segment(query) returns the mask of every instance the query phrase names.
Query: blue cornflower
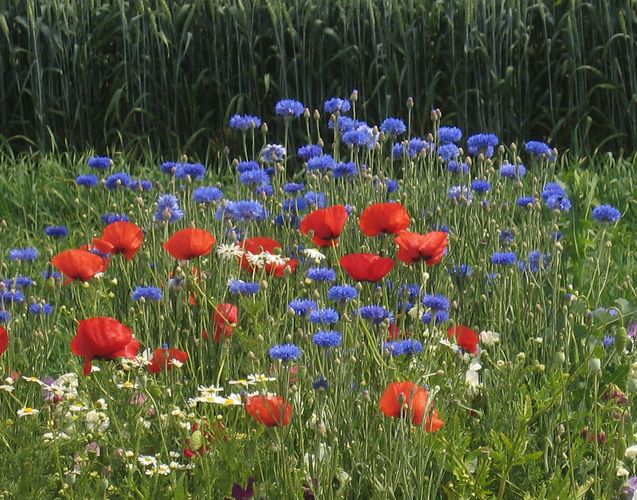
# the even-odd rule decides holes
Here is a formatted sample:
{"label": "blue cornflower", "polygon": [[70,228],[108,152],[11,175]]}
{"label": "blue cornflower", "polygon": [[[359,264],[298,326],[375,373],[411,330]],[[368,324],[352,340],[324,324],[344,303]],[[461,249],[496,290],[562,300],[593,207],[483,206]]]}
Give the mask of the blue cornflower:
{"label": "blue cornflower", "polygon": [[158,197],[157,208],[155,214],[155,220],[159,222],[166,221],[170,223],[173,223],[183,218],[184,214],[183,210],[180,208],[178,198],[172,194],[165,194]]}
{"label": "blue cornflower", "polygon": [[336,271],[330,268],[309,268],[306,274],[306,277],[314,281],[326,282],[329,281],[336,281]]}
{"label": "blue cornflower", "polygon": [[29,305],[28,309],[31,314],[38,314],[49,315],[53,313],[54,307],[47,303],[43,304],[39,303],[34,303]]}
{"label": "blue cornflower", "polygon": [[128,188],[131,181],[131,178],[129,174],[124,172],[120,172],[109,175],[105,180],[104,185],[107,189],[112,190]]}
{"label": "blue cornflower", "polygon": [[264,170],[260,169],[258,170],[252,170],[241,173],[239,177],[240,182],[245,185],[253,185],[258,186],[264,184],[268,184],[270,181],[270,176]]}
{"label": "blue cornflower", "polygon": [[260,127],[262,122],[260,118],[256,116],[235,114],[230,118],[229,123],[230,128],[237,130],[242,130],[255,129]]}
{"label": "blue cornflower", "polygon": [[308,144],[298,148],[297,155],[302,159],[306,161],[314,157],[319,156],[323,153],[323,149],[320,145],[314,144]]}
{"label": "blue cornflower", "polygon": [[206,173],[206,168],[203,164],[199,163],[177,163],[175,166],[174,174],[177,179],[183,179],[189,178],[192,180],[201,180],[205,177]]}
{"label": "blue cornflower", "polygon": [[545,157],[551,160],[555,160],[555,156],[553,151],[548,144],[538,141],[528,141],[525,145],[525,150],[532,155],[538,157]]}
{"label": "blue cornflower", "polygon": [[284,186],[284,192],[289,193],[295,193],[303,191],[305,189],[305,185],[302,183],[286,183]]}
{"label": "blue cornflower", "polygon": [[2,282],[6,288],[12,289],[19,288],[24,288],[32,286],[35,284],[34,280],[28,276],[19,275],[14,278],[9,278],[2,280]]}
{"label": "blue cornflower", "polygon": [[261,203],[251,200],[242,200],[240,201],[228,201],[225,207],[219,207],[216,216],[218,220],[224,218],[238,221],[249,221],[253,220],[260,221],[267,219],[267,212]]}
{"label": "blue cornflower", "polygon": [[332,156],[328,154],[324,155],[316,156],[308,160],[307,165],[308,171],[313,171],[318,170],[320,171],[327,170],[334,166],[336,162]]}
{"label": "blue cornflower", "polygon": [[329,300],[337,302],[348,302],[358,297],[359,294],[357,289],[355,287],[348,285],[338,285],[332,287],[328,292],[327,296]]}
{"label": "blue cornflower", "polygon": [[562,240],[564,235],[563,232],[559,231],[556,231],[551,234],[551,239],[554,241],[558,241]]}
{"label": "blue cornflower", "polygon": [[8,311],[0,310],[0,324],[4,324],[8,323],[11,319],[11,313]]}
{"label": "blue cornflower", "polygon": [[467,278],[472,276],[474,271],[471,265],[464,263],[466,264],[462,264],[455,266],[453,266],[450,271],[451,274],[458,277]]}
{"label": "blue cornflower", "polygon": [[522,196],[517,199],[516,204],[521,207],[526,208],[535,204],[537,200],[534,196]]}
{"label": "blue cornflower", "polygon": [[63,276],[61,272],[53,270],[47,270],[49,269],[46,270],[41,272],[41,275],[44,280],[52,279],[57,281],[62,280]]}
{"label": "blue cornflower", "polygon": [[170,175],[174,174],[176,170],[177,163],[172,161],[166,161],[168,162],[163,162],[161,165],[161,169],[162,173]]}
{"label": "blue cornflower", "polygon": [[279,345],[276,345],[269,349],[269,354],[270,358],[285,361],[291,361],[300,358],[302,354],[302,350],[297,346],[293,344],[283,344]]}
{"label": "blue cornflower", "polygon": [[113,164],[113,160],[109,157],[90,157],[87,163],[89,167],[95,169],[100,170],[104,170],[109,169]]}
{"label": "blue cornflower", "polygon": [[342,333],[337,331],[319,331],[313,335],[313,343],[321,347],[328,348],[332,347],[336,347],[340,345],[342,341]]}
{"label": "blue cornflower", "polygon": [[309,315],[309,319],[312,323],[329,325],[338,322],[340,318],[339,314],[336,310],[329,308],[324,309],[318,309],[310,311]]}
{"label": "blue cornflower", "polygon": [[276,103],[275,108],[275,113],[280,116],[287,117],[297,117],[297,118],[303,114],[305,109],[304,105],[299,101],[291,99],[282,99]]}
{"label": "blue cornflower", "polygon": [[616,208],[610,205],[599,205],[593,209],[592,213],[592,217],[598,222],[603,223],[615,223],[620,220],[621,216],[621,212]]}
{"label": "blue cornflower", "polygon": [[486,158],[491,158],[495,151],[494,147],[498,145],[499,141],[498,137],[494,134],[485,134],[481,133],[470,136],[467,140],[467,144],[468,152],[473,155],[477,155],[482,152]]}
{"label": "blue cornflower", "polygon": [[460,149],[453,143],[442,144],[442,145],[438,147],[438,154],[444,161],[448,161],[452,160],[456,158],[460,155]]}
{"label": "blue cornflower", "polygon": [[413,300],[417,298],[421,295],[422,291],[422,286],[418,284],[407,284],[400,287],[398,291],[399,295]]}
{"label": "blue cornflower", "polygon": [[258,162],[257,162],[253,160],[248,160],[250,161],[243,161],[238,163],[236,167],[238,173],[241,174],[248,171],[259,170],[261,170],[261,167]]}
{"label": "blue cornflower", "polygon": [[[354,130],[361,126],[367,126],[366,122],[358,120],[345,116],[339,116],[337,120],[337,127],[339,131],[343,134],[349,131]],[[334,128],[334,124],[332,120],[329,120],[328,125],[329,130]]]}
{"label": "blue cornflower", "polygon": [[547,268],[549,264],[550,260],[550,256],[542,253],[538,250],[532,250],[528,255],[527,259],[528,261],[528,268],[531,272],[536,273]]}
{"label": "blue cornflower", "polygon": [[611,335],[608,335],[604,337],[603,344],[605,348],[608,348],[614,345],[615,343],[615,337]]}
{"label": "blue cornflower", "polygon": [[345,177],[355,177],[358,173],[358,168],[355,162],[341,162],[333,165],[331,169],[333,178],[337,179]]}
{"label": "blue cornflower", "polygon": [[527,170],[524,165],[520,164],[515,165],[510,163],[504,163],[500,168],[499,173],[502,178],[515,179],[519,179],[525,176]]}
{"label": "blue cornflower", "polygon": [[130,221],[128,216],[124,214],[111,213],[107,213],[102,215],[101,215],[100,219],[104,224],[108,225],[114,223],[112,222],[117,222],[122,221],[126,222]]}
{"label": "blue cornflower", "polygon": [[436,323],[441,323],[445,322],[449,320],[449,312],[444,310],[440,310],[436,311],[431,311],[425,312],[421,318],[421,321],[426,324],[430,324],[433,320]]}
{"label": "blue cornflower", "polygon": [[362,125],[354,130],[351,130],[344,133],[342,139],[343,143],[350,146],[364,146],[371,150],[377,145],[377,136],[369,126],[365,125]]}
{"label": "blue cornflower", "polygon": [[434,148],[433,144],[421,138],[415,137],[410,139],[407,146],[407,150],[410,158],[414,158],[420,154],[424,154],[430,151]]}
{"label": "blue cornflower", "polygon": [[235,280],[230,280],[228,285],[230,293],[234,294],[249,295],[253,295],[259,292],[260,288],[260,284],[256,282],[247,282],[237,279],[233,279]]}
{"label": "blue cornflower", "polygon": [[94,187],[98,185],[99,181],[98,176],[91,174],[81,175],[77,176],[75,181],[78,186],[89,187]]}
{"label": "blue cornflower", "polygon": [[151,286],[146,287],[142,286],[137,286],[133,292],[132,297],[134,301],[140,301],[141,299],[153,301],[158,301],[162,300],[163,296],[162,290],[160,288]]}
{"label": "blue cornflower", "polygon": [[273,144],[268,144],[261,149],[260,157],[263,162],[268,163],[273,163],[281,161],[285,159],[286,153],[285,147],[281,145]]}
{"label": "blue cornflower", "polygon": [[217,187],[204,186],[198,188],[194,190],[193,195],[193,200],[197,203],[211,203],[219,200],[223,198],[223,192]]}
{"label": "blue cornflower", "polygon": [[406,148],[406,143],[397,142],[393,144],[392,153],[395,158],[400,158],[403,156],[408,154],[408,152]]}
{"label": "blue cornflower", "polygon": [[568,211],[572,208],[572,204],[568,198],[561,196],[552,196],[546,199],[546,203],[547,207],[551,210],[558,210],[564,212]]}
{"label": "blue cornflower", "polygon": [[423,347],[422,343],[416,340],[409,339],[397,341],[385,342],[384,349],[394,356],[412,355],[417,354],[423,351]]}
{"label": "blue cornflower", "polygon": [[381,306],[375,305],[361,306],[357,311],[361,318],[371,321],[374,324],[379,324],[386,319],[393,321],[394,317],[392,313]]}
{"label": "blue cornflower", "polygon": [[44,231],[47,236],[54,238],[60,238],[67,237],[69,233],[68,227],[64,226],[47,226]]}
{"label": "blue cornflower", "polygon": [[499,242],[503,245],[508,246],[513,244],[515,240],[515,236],[513,232],[511,230],[503,229],[499,231]]}
{"label": "blue cornflower", "polygon": [[347,113],[351,109],[351,105],[348,99],[342,99],[337,97],[333,97],[324,102],[324,111],[327,113],[333,114],[337,112],[343,113]]}
{"label": "blue cornflower", "polygon": [[282,204],[282,210],[286,212],[298,213],[307,210],[309,205],[307,200],[303,197],[299,198],[293,198],[285,199]]}
{"label": "blue cornflower", "polygon": [[23,303],[25,299],[23,292],[19,290],[9,290],[0,292],[0,303],[5,304],[12,304],[17,303],[15,304]]}
{"label": "blue cornflower", "polygon": [[449,199],[456,201],[460,203],[468,205],[472,202],[472,194],[470,190],[467,186],[453,186],[448,190],[448,195]]}
{"label": "blue cornflower", "polygon": [[487,192],[491,189],[491,185],[487,180],[481,179],[476,179],[472,181],[471,187],[474,192],[479,193],[483,193]]}
{"label": "blue cornflower", "polygon": [[496,265],[515,265],[517,258],[515,252],[494,252],[491,258],[491,262]]}
{"label": "blue cornflower", "polygon": [[442,144],[459,142],[462,138],[462,131],[457,127],[444,126],[446,127],[440,127],[438,131],[438,139]]}
{"label": "blue cornflower", "polygon": [[152,190],[153,186],[152,181],[144,179],[139,180],[131,180],[129,183],[128,188],[133,191],[142,192],[147,192]]}
{"label": "blue cornflower", "polygon": [[380,130],[386,134],[396,135],[400,135],[406,132],[407,128],[403,120],[395,118],[387,118],[381,123]]}
{"label": "blue cornflower", "polygon": [[17,248],[9,250],[9,258],[14,261],[18,261],[33,262],[38,258],[39,254],[38,250],[34,247],[27,247],[25,248]]}
{"label": "blue cornflower", "polygon": [[329,384],[327,380],[323,375],[319,375],[319,377],[314,381],[312,385],[313,389],[318,391],[319,389],[328,390],[329,388]]}
{"label": "blue cornflower", "polygon": [[288,305],[288,309],[290,309],[298,316],[306,315],[312,310],[317,309],[317,304],[314,300],[301,298],[292,300]]}
{"label": "blue cornflower", "polygon": [[452,160],[447,163],[447,169],[450,173],[457,174],[461,174],[459,173],[465,174],[469,172],[469,165],[465,162],[460,162]]}
{"label": "blue cornflower", "polygon": [[394,179],[388,179],[387,182],[387,194],[391,194],[395,192],[399,189],[399,184],[398,180]]}
{"label": "blue cornflower", "polygon": [[449,310],[451,305],[448,298],[440,294],[434,295],[427,294],[423,297],[422,301],[423,305],[431,309],[438,310]]}
{"label": "blue cornflower", "polygon": [[309,206],[313,208],[321,208],[325,207],[327,199],[325,193],[319,192],[308,191],[303,197],[306,201]]}
{"label": "blue cornflower", "polygon": [[272,185],[268,183],[263,183],[265,184],[258,185],[255,189],[254,191],[256,195],[264,196],[269,197],[274,195],[274,189]]}
{"label": "blue cornflower", "polygon": [[546,202],[549,198],[557,196],[560,197],[567,197],[567,194],[564,188],[559,184],[555,182],[550,182],[545,185],[541,195],[543,200]]}

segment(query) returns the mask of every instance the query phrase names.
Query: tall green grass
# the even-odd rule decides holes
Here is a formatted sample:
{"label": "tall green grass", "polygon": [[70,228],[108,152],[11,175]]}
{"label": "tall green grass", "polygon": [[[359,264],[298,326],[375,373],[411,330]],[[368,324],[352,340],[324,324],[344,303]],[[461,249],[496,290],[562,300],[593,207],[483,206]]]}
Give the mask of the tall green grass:
{"label": "tall green grass", "polygon": [[633,0],[601,1],[488,0],[465,2],[340,0],[336,1],[195,0],[170,2],[165,0],[15,0],[0,3],[0,148],[19,151],[27,147],[42,151],[89,147],[129,151],[185,152],[203,157],[219,149],[220,118],[248,110],[269,119],[277,98],[295,97],[314,107],[333,95],[347,96],[354,87],[360,90],[365,116],[374,121],[401,109],[408,95],[416,98],[416,126],[424,126],[432,106],[443,108],[446,118],[469,131],[494,130],[511,139],[542,138],[577,151],[634,149],[637,142],[637,14]]}

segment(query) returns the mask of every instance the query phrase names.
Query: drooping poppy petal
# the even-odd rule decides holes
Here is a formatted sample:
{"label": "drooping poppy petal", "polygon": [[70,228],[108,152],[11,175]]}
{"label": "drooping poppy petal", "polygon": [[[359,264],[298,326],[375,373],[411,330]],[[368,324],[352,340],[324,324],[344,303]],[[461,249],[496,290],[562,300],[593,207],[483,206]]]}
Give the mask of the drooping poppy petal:
{"label": "drooping poppy petal", "polygon": [[256,395],[248,398],[245,406],[248,414],[255,420],[269,427],[276,426],[286,426],[290,423],[292,415],[292,407],[290,403],[285,400],[282,396],[274,395]]}
{"label": "drooping poppy petal", "polygon": [[104,230],[101,240],[106,242],[112,246],[111,251],[104,253],[110,253],[114,254],[123,253],[128,260],[132,259],[143,243],[144,239],[144,233],[138,226],[133,223],[125,221],[117,221],[107,226]]}
{"label": "drooping poppy petal", "polygon": [[402,261],[409,264],[415,263],[424,260],[428,266],[432,266],[440,262],[446,251],[449,240],[448,233],[444,232],[431,232],[424,235],[407,231],[403,231],[394,239],[399,248],[397,258]]}
{"label": "drooping poppy petal", "polygon": [[[421,425],[425,419],[425,430],[432,432],[439,430],[445,423],[438,418],[438,413],[432,407],[428,408],[429,402],[429,393],[425,388],[418,386],[414,383],[409,381],[403,382],[394,382],[389,384],[381,396],[379,403],[379,407],[382,412],[389,417],[398,418],[409,417],[415,425]],[[433,413],[425,418],[425,414],[428,410]]]}
{"label": "drooping poppy petal", "polygon": [[66,276],[68,282],[76,280],[87,281],[91,279],[97,274],[104,271],[104,267],[105,263],[101,257],[85,250],[70,249],[62,252],[53,257],[51,263]]}
{"label": "drooping poppy petal", "polygon": [[88,375],[91,370],[91,363],[93,359],[113,359],[120,357],[132,358],[138,353],[140,346],[139,341],[133,337],[132,330],[112,317],[95,317],[79,321],[77,335],[71,340],[71,349],[77,355],[85,358],[84,374]]}
{"label": "drooping poppy petal", "polygon": [[477,354],[479,341],[479,333],[472,329],[463,325],[456,326],[448,327],[448,338],[455,338],[457,344],[471,354]]}
{"label": "drooping poppy petal", "polygon": [[195,228],[189,228],[176,231],[164,245],[165,250],[169,252],[173,257],[179,260],[188,260],[205,255],[210,253],[216,241],[216,239],[209,231]]}
{"label": "drooping poppy petal", "polygon": [[150,363],[148,366],[148,370],[152,373],[159,373],[164,370],[171,370],[175,364],[174,362],[176,361],[183,364],[190,359],[188,353],[175,348],[164,348],[160,347],[155,350]]}
{"label": "drooping poppy petal", "polygon": [[395,262],[392,258],[382,257],[376,254],[362,253],[344,255],[340,260],[340,264],[350,276],[350,277],[356,281],[378,282],[388,274],[395,267]]}
{"label": "drooping poppy petal", "polygon": [[303,234],[306,235],[313,231],[312,240],[316,245],[323,247],[327,247],[338,244],[338,239],[342,232],[348,216],[345,206],[340,205],[333,206],[316,210],[304,217],[300,224],[300,229]]}
{"label": "drooping poppy petal", "polygon": [[405,207],[400,202],[392,202],[390,203],[380,203],[374,204],[366,208],[362,213],[359,220],[359,224],[363,233],[368,236],[375,236],[381,234],[397,234],[409,227],[410,223],[410,217]]}
{"label": "drooping poppy petal", "polygon": [[215,325],[215,330],[214,341],[219,342],[224,338],[229,337],[234,332],[234,328],[239,320],[238,307],[229,303],[221,303],[216,306],[213,321]]}
{"label": "drooping poppy petal", "polygon": [[0,355],[2,355],[7,349],[9,344],[9,340],[8,333],[4,327],[0,326]]}

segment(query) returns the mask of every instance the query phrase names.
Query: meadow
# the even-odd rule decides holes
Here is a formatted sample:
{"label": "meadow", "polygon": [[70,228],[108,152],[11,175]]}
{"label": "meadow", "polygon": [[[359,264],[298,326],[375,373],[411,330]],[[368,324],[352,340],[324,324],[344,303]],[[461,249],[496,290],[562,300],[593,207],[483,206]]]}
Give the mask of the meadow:
{"label": "meadow", "polygon": [[414,129],[411,116],[420,103],[408,100],[401,115],[372,125],[362,121],[357,92],[321,103],[280,100],[268,127],[258,116],[234,115],[224,125],[232,143],[218,148],[205,165],[184,157],[139,162],[117,152],[38,154],[2,158],[0,337],[0,497],[13,498],[455,498],[632,498],[637,482],[637,438],[631,421],[637,385],[637,294],[635,286],[637,159],[601,155],[577,158],[533,139],[515,144],[493,134],[461,130],[437,110],[431,111],[427,128]]}

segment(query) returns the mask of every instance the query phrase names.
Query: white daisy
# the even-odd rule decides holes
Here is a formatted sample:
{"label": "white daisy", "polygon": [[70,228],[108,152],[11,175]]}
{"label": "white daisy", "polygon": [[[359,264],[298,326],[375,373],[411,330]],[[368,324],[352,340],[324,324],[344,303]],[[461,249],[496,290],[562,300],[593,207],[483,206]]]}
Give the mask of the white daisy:
{"label": "white daisy", "polygon": [[25,407],[17,411],[18,418],[19,417],[32,416],[38,414],[40,410],[29,407]]}

